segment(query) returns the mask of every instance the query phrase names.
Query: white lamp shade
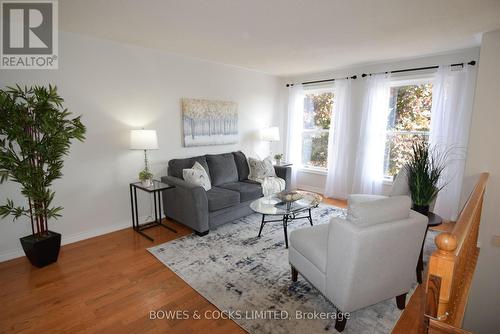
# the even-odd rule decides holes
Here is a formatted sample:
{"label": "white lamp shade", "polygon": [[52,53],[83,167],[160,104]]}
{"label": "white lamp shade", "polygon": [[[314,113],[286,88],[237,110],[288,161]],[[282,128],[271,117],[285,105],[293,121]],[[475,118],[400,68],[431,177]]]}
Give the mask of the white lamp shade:
{"label": "white lamp shade", "polygon": [[280,140],[279,129],[278,127],[269,127],[261,130],[261,139],[264,141],[275,142]]}
{"label": "white lamp shade", "polygon": [[130,137],[130,149],[150,150],[154,149],[158,149],[158,143],[156,130],[131,130]]}

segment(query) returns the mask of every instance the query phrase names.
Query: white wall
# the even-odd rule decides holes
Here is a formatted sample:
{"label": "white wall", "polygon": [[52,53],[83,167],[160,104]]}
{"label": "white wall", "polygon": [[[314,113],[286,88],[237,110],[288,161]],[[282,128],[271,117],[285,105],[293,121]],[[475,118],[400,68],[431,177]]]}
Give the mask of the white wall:
{"label": "white wall", "polygon": [[[41,70],[0,70],[0,88],[7,85],[56,84],[70,111],[76,115],[83,114],[82,119],[88,129],[86,143],[73,143],[70,155],[66,160],[63,179],[55,181],[54,188],[57,192],[55,203],[65,208],[61,219],[50,224],[51,229],[62,233],[65,243],[123,228],[131,224],[128,183],[137,178],[137,173],[143,166],[142,152],[128,150],[129,130],[135,128],[157,129],[160,149],[149,153],[152,169],[156,177],[166,174],[166,167],[168,159],[211,153],[227,152],[240,149],[248,153],[267,154],[269,146],[256,140],[257,130],[263,127],[282,123],[281,114],[276,112],[282,102],[278,99],[280,92],[280,80],[275,77],[239,68],[179,56],[167,53],[69,33],[62,33],[60,39],[60,69],[55,71]],[[181,147],[180,97],[219,99],[236,101],[239,105],[239,120],[240,144],[234,145],[188,148]],[[31,230],[26,220],[12,223],[10,219],[0,221],[0,261],[22,255],[18,238],[28,234]],[[0,185],[0,203],[10,196],[22,205],[23,201],[16,184],[8,183]]]}
{"label": "white wall", "polygon": [[498,147],[500,140],[500,96],[498,83],[500,79],[500,30],[496,31],[484,34],[482,43],[473,117],[470,136],[468,159],[466,167],[466,180],[470,190],[479,173],[486,171],[490,172],[490,177],[483,205],[482,217],[479,237],[481,248],[464,321],[464,328],[478,334],[487,333],[497,333],[500,326],[499,312],[500,308],[500,248],[492,244],[493,235],[500,235],[500,153]]}
{"label": "white wall", "polygon": [[[458,50],[452,53],[448,53],[444,54],[405,60],[398,60],[382,63],[363,65],[335,70],[319,73],[283,79],[283,85],[286,83],[296,83],[333,78],[340,78],[354,75],[358,75],[358,78],[352,82],[352,89],[353,99],[352,110],[355,114],[353,120],[353,124],[360,124],[360,115],[363,96],[362,95],[362,73],[376,73],[401,69],[432,66],[437,65],[445,65],[455,63],[467,62],[471,60],[478,60],[479,56],[479,48],[471,48],[473,49]],[[307,189],[314,191],[323,191],[326,180],[326,174],[308,172],[303,171],[298,173],[297,183],[300,188]],[[352,142],[356,142],[357,134],[355,130],[353,134]],[[390,189],[390,185],[385,185],[384,192],[387,193]],[[287,88],[281,88],[286,92]],[[286,98],[288,94],[284,94]]]}

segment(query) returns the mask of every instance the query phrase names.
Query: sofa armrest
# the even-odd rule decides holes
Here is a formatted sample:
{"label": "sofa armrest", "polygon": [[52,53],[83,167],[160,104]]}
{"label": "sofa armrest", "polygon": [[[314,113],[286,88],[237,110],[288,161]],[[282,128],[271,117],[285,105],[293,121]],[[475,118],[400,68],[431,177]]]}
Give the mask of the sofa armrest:
{"label": "sofa armrest", "polygon": [[168,189],[163,192],[163,202],[165,215],[183,224],[200,233],[207,232],[209,229],[208,199],[207,198],[206,192],[202,187],[187,183],[187,182],[179,178],[171,176],[164,176],[160,178],[162,182],[175,186],[175,188]]}
{"label": "sofa armrest", "polygon": [[286,190],[290,190],[291,180],[291,176],[292,172],[291,167],[283,166],[274,166],[275,172],[277,177],[281,178],[285,180],[286,187],[285,188]]}

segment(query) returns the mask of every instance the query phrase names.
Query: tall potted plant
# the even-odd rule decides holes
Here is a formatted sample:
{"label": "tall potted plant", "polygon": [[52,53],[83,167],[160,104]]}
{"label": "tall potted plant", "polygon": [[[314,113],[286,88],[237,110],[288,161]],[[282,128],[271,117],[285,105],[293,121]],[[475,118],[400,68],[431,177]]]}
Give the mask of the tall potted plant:
{"label": "tall potted plant", "polygon": [[52,182],[62,176],[63,160],[64,156],[68,154],[72,138],[83,142],[86,128],[80,121],[80,117],[70,118],[70,113],[62,106],[63,100],[58,94],[56,86],[47,87],[39,86],[29,87],[9,87],[4,90],[0,90],[0,184],[9,179],[21,185],[21,192],[28,202],[23,206],[16,205],[13,200],[8,199],[5,205],[0,206],[0,216],[4,218],[10,215],[16,220],[23,216],[30,218],[32,234],[20,239],[24,252],[33,265],[41,267],[57,261],[61,240],[61,234],[48,230],[48,221],[61,216],[62,207],[52,205],[55,193],[51,188]]}
{"label": "tall potted plant", "polygon": [[403,167],[405,169],[411,194],[414,210],[428,216],[430,205],[434,200],[445,185],[444,182],[439,182],[446,167],[447,155],[446,151],[442,154],[436,149],[430,147],[428,143],[421,141],[417,141],[412,144],[412,151],[409,159]]}

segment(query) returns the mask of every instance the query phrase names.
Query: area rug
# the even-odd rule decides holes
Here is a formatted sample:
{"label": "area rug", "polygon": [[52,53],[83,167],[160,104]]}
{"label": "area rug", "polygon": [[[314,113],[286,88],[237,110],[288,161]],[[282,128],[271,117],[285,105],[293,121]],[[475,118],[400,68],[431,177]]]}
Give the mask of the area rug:
{"label": "area rug", "polygon": [[[288,261],[288,251],[285,247],[282,225],[278,222],[266,224],[260,238],[257,237],[261,221],[261,214],[254,214],[211,230],[209,234],[203,237],[190,235],[147,249],[156,257],[204,297],[221,310],[249,333],[336,333],[332,316],[336,307],[302,277],[295,284],[291,280],[290,267]],[[390,333],[402,312],[396,308],[395,297],[378,304],[353,312],[343,333]],[[314,224],[326,224],[332,216],[345,217],[345,210],[322,203],[313,213]],[[296,220],[289,225],[289,232],[309,225],[308,220]],[[425,251],[427,257],[432,251],[432,233],[429,233]],[[407,302],[416,287],[416,283],[407,297]],[[306,317],[313,319],[302,319]]]}

